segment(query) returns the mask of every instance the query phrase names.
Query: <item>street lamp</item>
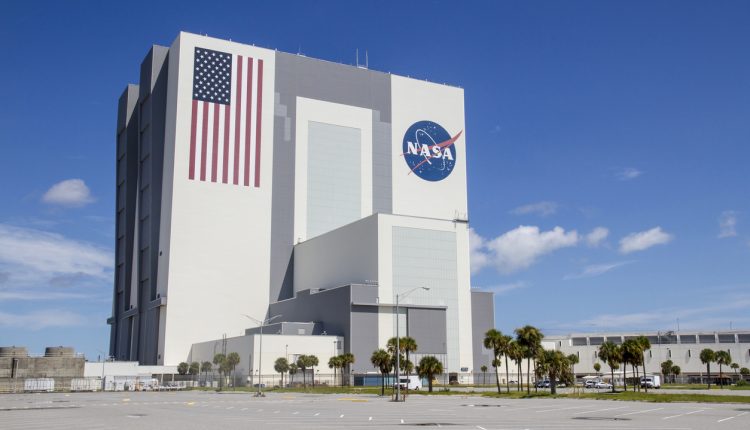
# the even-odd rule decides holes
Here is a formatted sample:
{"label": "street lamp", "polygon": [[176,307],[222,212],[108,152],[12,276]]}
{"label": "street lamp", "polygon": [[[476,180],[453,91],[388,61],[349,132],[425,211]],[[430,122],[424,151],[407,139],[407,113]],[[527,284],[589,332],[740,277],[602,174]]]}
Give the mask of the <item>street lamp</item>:
{"label": "street lamp", "polygon": [[409,290],[404,293],[396,294],[396,353],[396,384],[397,388],[395,401],[400,401],[400,350],[399,317],[399,301],[400,297],[404,297],[413,292],[417,290],[422,289],[428,292],[431,288],[422,286],[423,287],[416,287]]}
{"label": "street lamp", "polygon": [[[262,385],[261,381],[262,375],[261,368],[262,370],[262,343],[263,327],[271,321],[282,316],[280,314],[264,320],[257,319],[245,314],[241,314],[251,320],[259,324],[260,328],[259,352],[258,356],[259,360],[258,377],[259,375],[258,384],[258,390],[255,397],[266,397],[262,392]],[[248,363],[248,367],[250,368],[250,363]]]}

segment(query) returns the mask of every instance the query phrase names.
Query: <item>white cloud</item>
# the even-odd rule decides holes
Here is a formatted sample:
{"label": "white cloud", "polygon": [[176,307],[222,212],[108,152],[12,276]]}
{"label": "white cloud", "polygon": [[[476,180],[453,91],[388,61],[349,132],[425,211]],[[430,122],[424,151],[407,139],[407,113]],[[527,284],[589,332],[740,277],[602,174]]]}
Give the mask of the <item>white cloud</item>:
{"label": "white cloud", "polygon": [[522,281],[512,283],[496,285],[494,286],[479,287],[477,288],[483,291],[490,291],[497,295],[503,295],[507,294],[512,291],[528,287],[526,283]]}
{"label": "white cloud", "polygon": [[616,169],[615,175],[619,180],[624,181],[631,180],[641,176],[644,172],[635,168],[631,167]]}
{"label": "white cloud", "polygon": [[543,233],[537,226],[520,226],[515,229],[509,231],[494,239],[486,241],[486,248],[489,252],[491,264],[504,273],[511,273],[531,266],[540,257],[561,248],[575,246],[579,240],[578,234],[575,230],[567,232],[561,227],[557,227]]}
{"label": "white cloud", "polygon": [[632,263],[632,261],[622,261],[620,262],[616,262],[592,265],[585,266],[581,273],[575,274],[567,275],[562,279],[566,280],[595,277],[602,275],[612,270],[625,265]]}
{"label": "white cloud", "polygon": [[737,227],[737,212],[729,210],[729,211],[723,211],[719,218],[719,225],[720,231],[717,238],[724,238],[737,236],[736,225]]}
{"label": "white cloud", "polygon": [[0,327],[13,328],[20,328],[34,330],[38,330],[51,327],[63,327],[80,326],[86,324],[86,320],[82,315],[65,310],[57,310],[52,309],[36,311],[24,314],[15,314],[0,311]]}
{"label": "white cloud", "polygon": [[600,245],[607,238],[609,234],[609,230],[604,227],[596,227],[588,234],[587,234],[585,238],[588,245],[592,247],[596,247]]}
{"label": "white cloud", "polygon": [[658,226],[649,230],[630,234],[620,240],[620,252],[626,254],[647,249],[654,246],[669,243],[674,237],[664,231]]}
{"label": "white cloud", "polygon": [[4,272],[9,272],[14,275],[18,272],[49,275],[50,277],[64,275],[85,275],[109,279],[113,259],[109,251],[85,242],[69,239],[59,234],[32,229],[0,224],[0,268]]}
{"label": "white cloud", "polygon": [[474,274],[478,272],[489,264],[489,258],[484,250],[485,244],[485,240],[475,232],[473,228],[469,228],[470,257],[471,273]]}
{"label": "white cloud", "polygon": [[543,201],[535,203],[526,205],[515,208],[509,212],[516,215],[535,214],[542,216],[548,216],[554,214],[557,210],[558,206],[557,203],[548,201]]}
{"label": "white cloud", "polygon": [[[614,313],[600,314],[568,325],[577,328],[585,327],[589,330],[652,330],[665,327],[673,327],[677,319],[682,320],[681,329],[697,329],[706,330],[723,328],[727,322],[727,317],[717,317],[717,313],[732,311],[742,311],[750,309],[750,295],[736,295],[715,300],[711,305],[706,306],[675,308],[656,308],[645,306],[642,311],[631,313]],[[750,318],[731,318],[735,322],[741,324],[750,322]]]}
{"label": "white cloud", "polygon": [[71,207],[81,207],[94,201],[90,191],[83,180],[79,179],[67,179],[53,185],[42,197],[42,202],[50,204]]}
{"label": "white cloud", "polygon": [[17,301],[60,300],[89,300],[93,298],[90,294],[61,292],[39,291],[4,291],[0,290],[0,302],[5,301]]}

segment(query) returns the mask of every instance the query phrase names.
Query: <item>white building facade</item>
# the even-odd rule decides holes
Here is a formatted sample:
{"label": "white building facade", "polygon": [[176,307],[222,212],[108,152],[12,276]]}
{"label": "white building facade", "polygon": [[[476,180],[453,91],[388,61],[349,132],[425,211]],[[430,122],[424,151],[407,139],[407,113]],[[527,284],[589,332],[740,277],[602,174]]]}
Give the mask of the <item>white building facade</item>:
{"label": "white building facade", "polygon": [[[419,305],[445,315],[445,364],[449,372],[470,372],[473,368],[466,159],[467,155],[463,89],[187,33],[181,33],[170,47],[154,46],[142,64],[140,85],[129,85],[119,100],[117,135],[117,242],[110,353],[117,359],[171,365],[187,360],[193,344],[242,335],[250,325],[244,314],[260,319],[272,316],[270,305],[292,299],[303,290],[322,290],[362,282],[377,288],[370,304],[378,304],[375,350],[395,334],[395,297],[418,287],[431,288],[410,293],[403,303],[416,307],[410,318],[420,316]],[[300,319],[288,305],[279,322]],[[401,335],[408,334],[409,321],[402,321]],[[361,236],[347,234],[361,229]]]}

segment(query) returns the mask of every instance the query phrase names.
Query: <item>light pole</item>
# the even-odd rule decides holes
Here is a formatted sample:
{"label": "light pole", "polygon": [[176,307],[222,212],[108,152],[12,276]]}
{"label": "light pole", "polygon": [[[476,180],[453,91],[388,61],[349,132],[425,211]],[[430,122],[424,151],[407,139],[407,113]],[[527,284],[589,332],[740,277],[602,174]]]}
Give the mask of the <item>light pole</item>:
{"label": "light pole", "polygon": [[395,401],[400,401],[400,350],[399,317],[399,302],[400,296],[404,297],[413,292],[417,290],[422,289],[426,291],[430,291],[430,287],[421,287],[413,288],[404,293],[400,294],[396,294],[396,351],[396,384],[397,388]]}
{"label": "light pole", "polygon": [[[255,397],[265,397],[262,391],[262,381],[261,383],[262,373],[261,371],[262,367],[262,343],[263,327],[268,323],[273,320],[282,316],[280,314],[264,320],[257,319],[245,314],[241,314],[251,320],[259,324],[260,328],[259,352],[258,356],[259,360],[258,377],[258,390]],[[248,367],[250,368],[250,363],[248,363]]]}

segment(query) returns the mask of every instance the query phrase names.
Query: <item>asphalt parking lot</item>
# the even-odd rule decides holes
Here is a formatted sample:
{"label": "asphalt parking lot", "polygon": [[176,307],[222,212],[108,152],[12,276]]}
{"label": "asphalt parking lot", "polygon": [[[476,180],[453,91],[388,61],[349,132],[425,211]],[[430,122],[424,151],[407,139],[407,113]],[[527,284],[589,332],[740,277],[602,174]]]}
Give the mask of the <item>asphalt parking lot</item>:
{"label": "asphalt parking lot", "polygon": [[210,428],[233,429],[271,429],[386,428],[397,429],[431,427],[486,430],[517,429],[621,429],[637,430],[658,429],[750,429],[750,406],[739,404],[659,403],[564,399],[496,399],[473,396],[427,396],[411,395],[406,403],[397,403],[371,395],[334,395],[269,393],[266,398],[254,398],[251,394],[199,392],[138,392],[133,393],[16,394],[0,396],[0,426],[4,429],[137,429],[199,429]]}

